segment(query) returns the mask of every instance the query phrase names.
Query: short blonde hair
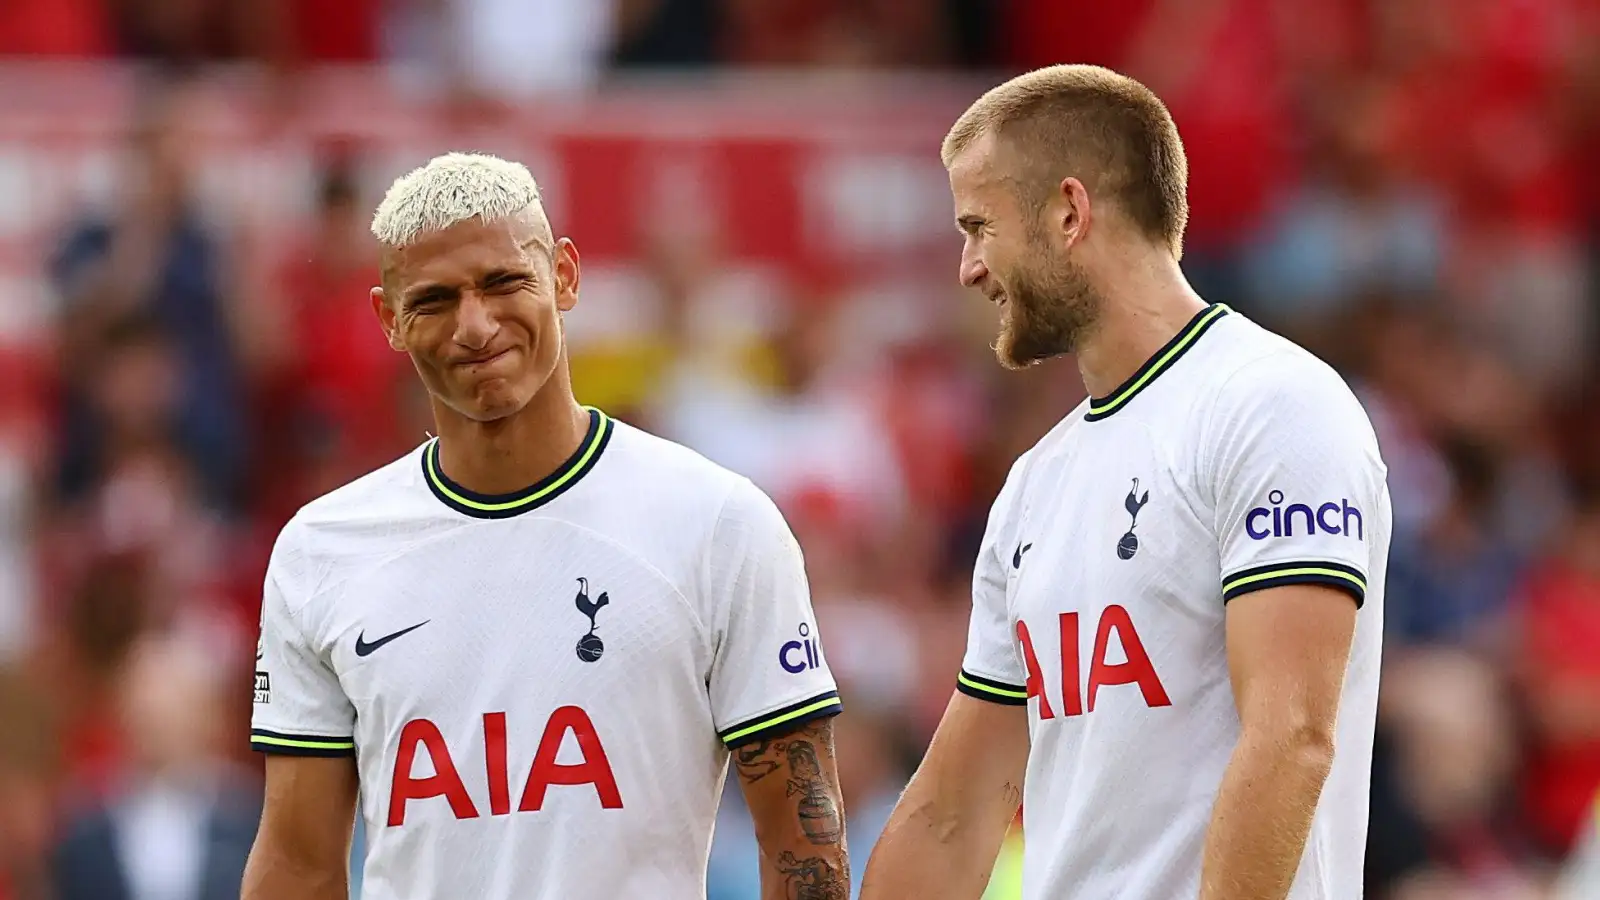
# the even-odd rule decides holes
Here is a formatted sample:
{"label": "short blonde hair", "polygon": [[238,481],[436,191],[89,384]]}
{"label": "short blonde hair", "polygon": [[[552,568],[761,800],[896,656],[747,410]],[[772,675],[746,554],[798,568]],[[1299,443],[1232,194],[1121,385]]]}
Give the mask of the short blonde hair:
{"label": "short blonde hair", "polygon": [[419,237],[476,217],[489,222],[506,219],[541,204],[541,195],[535,178],[524,165],[484,154],[451,153],[437,157],[395,181],[378,206],[371,224],[372,234],[387,248],[405,247]]}
{"label": "short blonde hair", "polygon": [[1105,68],[1086,65],[1057,65],[1022,74],[988,91],[960,116],[943,141],[941,156],[946,166],[984,135],[993,135],[1018,151],[1027,173],[1007,173],[1037,199],[1069,175],[1080,178],[1092,195],[1110,196],[1145,236],[1168,245],[1180,257],[1188,217],[1186,156],[1174,121],[1160,98],[1138,81]]}

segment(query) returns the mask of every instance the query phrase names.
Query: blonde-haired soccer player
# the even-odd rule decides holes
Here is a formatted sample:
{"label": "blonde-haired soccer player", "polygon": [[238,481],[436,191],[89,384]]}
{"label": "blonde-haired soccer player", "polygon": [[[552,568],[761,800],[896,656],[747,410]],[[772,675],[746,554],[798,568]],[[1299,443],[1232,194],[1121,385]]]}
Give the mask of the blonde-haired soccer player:
{"label": "blonde-haired soccer player", "polygon": [[1304,350],[1192,291],[1179,266],[1186,217],[1186,156],[1165,105],[1140,83],[1098,67],[1060,66],[1025,74],[990,91],[957,120],[942,147],[964,244],[959,277],[1000,307],[998,356],[1010,368],[1073,352],[1090,396],[1017,461],[993,507],[976,566],[969,641],[957,688],[924,760],[876,847],[865,875],[864,900],[978,898],[1020,801],[1025,825],[1022,891],[1026,900],[1354,900],[1361,896],[1390,518],[1386,473],[1367,415],[1337,373]]}
{"label": "blonde-haired soccer player", "polygon": [[562,320],[579,302],[580,262],[572,240],[552,236],[533,177],[521,165],[485,156],[451,154],[398,179],[378,208],[371,227],[382,248],[381,286],[371,290],[371,306],[390,346],[409,355],[430,398],[438,435],[406,456],[305,506],[279,535],[266,575],[251,744],[267,755],[265,811],[244,880],[243,900],[343,900],[353,814],[363,817],[369,846],[362,877],[365,900],[577,900],[581,898],[703,898],[712,825],[731,753],[762,845],[766,897],[845,898],[849,880],[829,718],[841,708],[817,635],[799,548],[778,509],[750,482],[691,452],[577,404],[569,382]]}

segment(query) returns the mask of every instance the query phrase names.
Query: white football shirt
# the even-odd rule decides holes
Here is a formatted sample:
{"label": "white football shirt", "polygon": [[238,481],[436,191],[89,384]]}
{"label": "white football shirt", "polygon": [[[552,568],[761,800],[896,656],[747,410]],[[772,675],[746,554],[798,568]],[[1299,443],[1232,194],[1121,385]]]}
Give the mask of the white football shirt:
{"label": "white football shirt", "polygon": [[1332,585],[1361,605],[1338,721],[1336,756],[1290,897],[1294,900],[1352,900],[1361,896],[1391,512],[1383,462],[1365,412],[1338,375],[1314,356],[1218,304],[1204,310],[1115,392],[1082,404],[1016,462],[992,510],[974,576],[974,606],[959,689],[974,697],[1028,707],[1031,741],[1024,800],[1024,897],[1167,900],[1198,895],[1205,836],[1221,780],[1240,732],[1224,647],[1226,603],[1247,592],[1294,583]]}
{"label": "white football shirt", "polygon": [[513,496],[481,496],[450,481],[438,468],[436,442],[305,506],[279,535],[266,576],[251,743],[260,752],[356,757],[368,843],[363,890],[366,900],[612,900],[619,897],[704,898],[706,865],[730,748],[841,709],[817,634],[800,549],[776,506],[751,483],[688,450],[591,411],[591,427],[579,451],[550,477]]}

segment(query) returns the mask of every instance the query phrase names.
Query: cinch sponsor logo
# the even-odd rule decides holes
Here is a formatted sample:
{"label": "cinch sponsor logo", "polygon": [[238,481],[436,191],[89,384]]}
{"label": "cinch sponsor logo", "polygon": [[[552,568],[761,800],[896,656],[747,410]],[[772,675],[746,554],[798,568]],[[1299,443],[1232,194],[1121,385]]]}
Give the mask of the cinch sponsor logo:
{"label": "cinch sponsor logo", "polygon": [[1268,496],[1270,507],[1255,507],[1246,516],[1245,529],[1251,540],[1263,540],[1270,537],[1281,538],[1315,534],[1320,532],[1337,535],[1354,536],[1359,540],[1364,539],[1364,526],[1361,510],[1342,497],[1339,502],[1325,502],[1316,507],[1301,503],[1284,506],[1285,494],[1279,490],[1272,490]]}
{"label": "cinch sponsor logo", "polygon": [[821,663],[820,647],[815,639],[811,638],[809,625],[801,623],[798,630],[800,640],[792,640],[782,645],[778,655],[779,662],[783,669],[792,674],[797,674],[820,667]]}

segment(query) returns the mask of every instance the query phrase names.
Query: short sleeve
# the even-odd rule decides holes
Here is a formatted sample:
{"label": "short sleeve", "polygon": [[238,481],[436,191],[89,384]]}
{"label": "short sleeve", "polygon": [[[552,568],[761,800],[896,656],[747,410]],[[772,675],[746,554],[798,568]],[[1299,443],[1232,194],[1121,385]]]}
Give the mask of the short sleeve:
{"label": "short sleeve", "polygon": [[730,749],[841,711],[837,687],[826,660],[814,616],[801,548],[784,518],[769,497],[748,480],[741,479],[725,502],[713,531],[708,571],[714,656],[709,680],[710,703],[719,737]]}
{"label": "short sleeve", "polygon": [[1007,587],[1010,571],[1020,566],[1030,546],[1008,546],[1016,530],[1013,517],[1027,454],[1014,464],[1002,490],[992,506],[974,567],[971,611],[966,649],[956,689],[972,697],[1006,705],[1027,705],[1026,678],[1007,605]]}
{"label": "short sleeve", "polygon": [[1359,606],[1364,603],[1376,556],[1387,553],[1391,515],[1385,468],[1370,421],[1357,399],[1335,372],[1313,358],[1271,358],[1248,364],[1225,383],[1214,408],[1209,449],[1224,602],[1254,591],[1296,583],[1324,584],[1348,593]]}
{"label": "short sleeve", "polygon": [[298,574],[298,558],[287,528],[275,546],[264,583],[260,634],[257,647],[251,745],[257,751],[271,754],[333,757],[354,755],[353,725],[356,714],[328,660],[307,637],[296,614],[308,599]]}

